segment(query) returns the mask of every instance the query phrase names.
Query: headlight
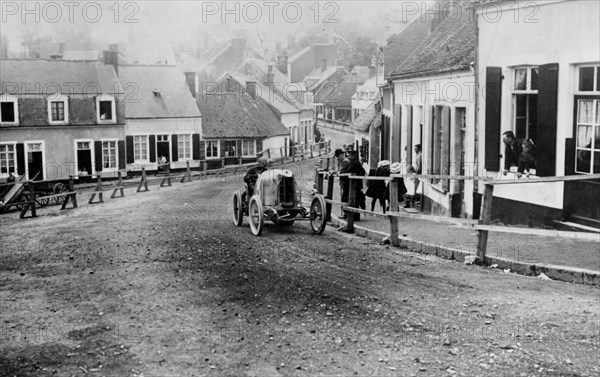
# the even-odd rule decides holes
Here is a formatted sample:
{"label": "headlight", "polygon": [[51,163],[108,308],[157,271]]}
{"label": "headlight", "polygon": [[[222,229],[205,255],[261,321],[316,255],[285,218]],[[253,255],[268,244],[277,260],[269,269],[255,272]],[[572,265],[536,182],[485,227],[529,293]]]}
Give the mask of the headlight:
{"label": "headlight", "polygon": [[302,200],[301,191],[297,191],[296,193],[297,201],[298,202],[300,203]]}

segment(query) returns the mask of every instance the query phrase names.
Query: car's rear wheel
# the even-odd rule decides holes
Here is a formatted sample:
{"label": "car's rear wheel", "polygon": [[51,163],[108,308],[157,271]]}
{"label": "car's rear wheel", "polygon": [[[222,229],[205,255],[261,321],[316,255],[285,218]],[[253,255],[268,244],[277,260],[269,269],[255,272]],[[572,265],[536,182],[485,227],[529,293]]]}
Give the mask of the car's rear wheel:
{"label": "car's rear wheel", "polygon": [[325,200],[323,196],[324,195],[316,194],[311,203],[310,210],[310,222],[312,230],[316,234],[322,234],[326,226],[326,209]]}
{"label": "car's rear wheel", "polygon": [[233,196],[233,220],[235,225],[239,227],[242,226],[243,222],[243,209],[242,196],[239,190],[236,190]]}
{"label": "car's rear wheel", "polygon": [[260,236],[263,230],[264,226],[264,218],[263,207],[260,199],[256,194],[250,199],[249,206],[249,220],[250,226],[252,233],[256,236]]}

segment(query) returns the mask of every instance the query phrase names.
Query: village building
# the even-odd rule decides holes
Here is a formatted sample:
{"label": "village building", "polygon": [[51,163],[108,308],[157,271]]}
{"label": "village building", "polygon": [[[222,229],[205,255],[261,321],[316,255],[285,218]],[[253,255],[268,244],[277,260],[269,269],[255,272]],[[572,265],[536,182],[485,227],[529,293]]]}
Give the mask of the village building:
{"label": "village building", "polygon": [[200,145],[201,159],[206,159],[210,167],[220,167],[223,160],[225,164],[239,164],[240,158],[244,162],[256,161],[257,156],[266,155],[273,159],[280,158],[284,155],[289,133],[277,115],[266,102],[257,93],[257,84],[244,85],[236,80],[230,75],[226,73],[211,89],[197,96],[197,104],[202,115],[202,131]]}
{"label": "village building", "polygon": [[[477,7],[478,47],[478,72],[480,93],[477,97],[480,148],[478,158],[487,175],[498,179],[516,180],[514,169],[504,176],[506,154],[502,139],[503,132],[511,131],[520,139],[530,139],[535,143],[537,159],[535,177],[600,174],[600,46],[598,46],[600,3],[593,1],[554,1],[536,2],[535,17],[528,18],[521,17],[517,23],[511,15],[518,10],[522,16],[528,14],[527,2],[499,1]],[[554,221],[562,220],[600,228],[599,179],[579,181],[497,186],[494,192],[492,217],[504,222],[530,225],[555,225]]]}
{"label": "village building", "polygon": [[118,67],[119,77],[125,91],[125,101],[127,170],[140,170],[143,166],[147,170],[158,170],[158,157],[163,156],[169,163],[171,169],[184,168],[189,162],[192,167],[199,167],[201,158],[200,143],[202,127],[201,116],[194,99],[186,85],[185,79],[178,67],[163,65],[127,65]]}
{"label": "village building", "polygon": [[[390,76],[393,81],[393,123],[391,131],[391,158],[409,165],[413,163],[415,145],[420,144],[422,148],[422,171],[429,174],[472,175],[476,137],[474,96],[475,80],[474,64],[476,41],[476,28],[466,3],[459,3],[459,7],[451,7],[449,13],[442,15],[437,26]],[[422,210],[436,215],[462,217],[472,217],[474,208],[473,181],[435,179],[421,182],[419,189],[422,196]]]}
{"label": "village building", "polygon": [[76,62],[57,60],[1,60],[0,65],[0,178],[6,179],[10,173],[25,175],[26,179],[50,179],[67,178],[71,175],[77,177],[84,171],[86,175],[100,173],[104,176],[115,176],[120,169],[125,169],[126,160],[125,139],[125,95],[116,72],[116,52],[104,51],[105,62]]}
{"label": "village building", "polygon": [[370,101],[371,102],[352,123],[350,127],[354,132],[354,140],[355,150],[359,151],[359,156],[362,162],[371,169],[375,169],[378,161],[377,157],[373,158],[372,156],[378,156],[379,150],[379,146],[377,138],[380,131],[382,118],[381,105],[379,98]]}

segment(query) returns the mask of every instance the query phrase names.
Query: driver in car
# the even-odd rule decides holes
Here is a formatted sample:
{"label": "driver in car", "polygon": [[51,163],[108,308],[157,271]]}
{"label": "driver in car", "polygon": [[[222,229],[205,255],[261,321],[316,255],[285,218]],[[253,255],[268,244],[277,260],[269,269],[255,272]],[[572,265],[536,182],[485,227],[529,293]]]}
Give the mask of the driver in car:
{"label": "driver in car", "polygon": [[[258,178],[264,171],[268,170],[267,166],[268,164],[268,159],[264,157],[260,157],[258,161],[257,166],[254,167],[247,172],[244,178],[244,182],[248,185],[248,191],[251,197],[253,195],[256,182]],[[243,202],[245,202],[246,196],[245,198],[246,193],[244,193]]]}

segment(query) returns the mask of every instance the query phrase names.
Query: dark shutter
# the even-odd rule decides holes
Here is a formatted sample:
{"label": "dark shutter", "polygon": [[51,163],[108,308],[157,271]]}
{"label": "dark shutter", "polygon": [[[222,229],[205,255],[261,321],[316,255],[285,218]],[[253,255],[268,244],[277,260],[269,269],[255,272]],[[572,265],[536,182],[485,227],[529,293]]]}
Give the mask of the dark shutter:
{"label": "dark shutter", "polygon": [[256,146],[257,150],[256,152],[257,154],[263,151],[263,141],[262,139],[258,139],[257,141],[256,139]]}
{"label": "dark shutter", "polygon": [[100,172],[103,170],[102,157],[102,142],[100,141],[95,141],[94,144],[95,154],[95,158],[96,172]]}
{"label": "dark shutter", "polygon": [[150,143],[149,149],[150,153],[149,160],[151,162],[156,162],[156,139],[155,135],[150,135],[149,138],[149,145]]}
{"label": "dark shutter", "polygon": [[393,140],[391,150],[392,159],[395,161],[400,161],[401,157],[402,144],[401,135],[402,105],[398,104],[394,105],[393,122],[391,134]]}
{"label": "dark shutter", "polygon": [[205,160],[206,158],[206,142],[204,141],[199,141],[199,160]]}
{"label": "dark shutter", "polygon": [[556,172],[557,117],[558,97],[558,64],[555,63],[539,66],[538,85],[538,127],[537,140],[535,140],[537,157],[536,172],[537,176],[554,176]]}
{"label": "dark shutter", "polygon": [[[569,138],[565,140],[565,175],[575,175],[575,165],[576,145],[575,138]],[[537,169],[536,172],[537,175]]]}
{"label": "dark shutter", "polygon": [[242,140],[237,140],[236,147],[236,155],[237,157],[242,156]]}
{"label": "dark shutter", "polygon": [[119,162],[118,160],[118,168],[121,169],[125,169],[126,167],[126,158],[125,141],[123,140],[119,140],[118,143],[118,150],[117,150]]}
{"label": "dark shutter", "polygon": [[192,156],[193,160],[202,160],[201,156],[200,139],[200,135],[198,134],[193,134],[192,137]]}
{"label": "dark shutter", "polygon": [[413,130],[413,107],[409,106],[407,110],[407,123],[406,127],[407,131],[407,153],[406,160],[407,164],[412,165],[413,148],[414,147],[413,142],[413,134],[412,136]]}
{"label": "dark shutter", "polygon": [[485,168],[490,171],[499,171],[500,163],[500,152],[501,108],[502,78],[502,69],[499,67],[486,67],[486,74],[485,103]]}
{"label": "dark shutter", "polygon": [[220,157],[225,157],[225,141],[222,140],[218,142],[220,142]]}
{"label": "dark shutter", "polygon": [[[132,136],[126,136],[126,149],[127,163],[134,163],[134,137]],[[125,151],[120,151],[120,153],[125,153]]]}
{"label": "dark shutter", "polygon": [[26,158],[25,154],[24,145],[23,143],[17,143],[16,146],[16,159],[17,169],[16,173],[20,176],[25,174],[25,164]]}
{"label": "dark shutter", "polygon": [[[450,115],[450,107],[444,106],[441,113],[441,157],[441,165],[440,174],[445,175],[450,175],[450,152],[451,148],[450,144],[451,140]],[[448,179],[444,179],[442,182],[442,186],[445,191],[449,191],[450,188]]]}
{"label": "dark shutter", "polygon": [[174,134],[172,136],[172,142],[171,146],[172,148],[172,152],[171,161],[178,161],[178,135]]}

